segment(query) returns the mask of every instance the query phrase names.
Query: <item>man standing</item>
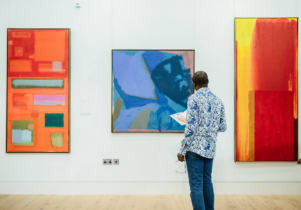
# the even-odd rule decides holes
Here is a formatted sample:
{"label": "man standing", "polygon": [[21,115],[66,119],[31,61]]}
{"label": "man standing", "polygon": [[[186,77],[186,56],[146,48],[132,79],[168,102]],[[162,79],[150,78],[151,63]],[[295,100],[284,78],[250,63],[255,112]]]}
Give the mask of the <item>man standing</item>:
{"label": "man standing", "polygon": [[215,155],[217,136],[217,132],[223,132],[227,130],[227,126],[225,114],[225,110],[222,100],[212,93],[208,87],[209,81],[207,75],[204,71],[197,71],[192,78],[193,83],[193,87],[196,91],[196,93],[190,96],[187,103],[187,113],[186,120],[185,137],[182,141],[180,150],[178,156],[178,160],[182,162],[185,161],[185,156],[186,154],[186,159],[191,193],[190,194],[193,207],[194,210],[214,210],[214,194],[212,180],[212,171],[213,159]]}

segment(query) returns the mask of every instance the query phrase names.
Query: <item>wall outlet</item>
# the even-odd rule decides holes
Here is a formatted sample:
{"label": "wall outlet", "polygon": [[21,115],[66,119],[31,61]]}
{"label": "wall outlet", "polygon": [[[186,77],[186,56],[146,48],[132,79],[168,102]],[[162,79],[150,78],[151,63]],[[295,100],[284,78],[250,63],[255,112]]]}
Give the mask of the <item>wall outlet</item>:
{"label": "wall outlet", "polygon": [[112,165],[112,159],[103,159],[103,165]]}
{"label": "wall outlet", "polygon": [[114,165],[119,165],[119,159],[114,159]]}

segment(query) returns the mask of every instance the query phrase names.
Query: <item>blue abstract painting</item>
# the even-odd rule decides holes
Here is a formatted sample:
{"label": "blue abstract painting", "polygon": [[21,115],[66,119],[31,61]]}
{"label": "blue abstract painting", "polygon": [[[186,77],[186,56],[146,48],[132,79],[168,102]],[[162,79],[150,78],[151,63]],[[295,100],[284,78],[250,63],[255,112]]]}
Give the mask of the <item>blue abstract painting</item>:
{"label": "blue abstract painting", "polygon": [[187,108],[187,99],[193,93],[192,78],[194,70],[194,50],[184,50],[180,51],[170,50],[166,51],[150,50],[112,50],[112,57],[113,85],[112,109],[112,132],[183,132],[185,128],[170,117],[170,115],[179,112],[184,112]]}

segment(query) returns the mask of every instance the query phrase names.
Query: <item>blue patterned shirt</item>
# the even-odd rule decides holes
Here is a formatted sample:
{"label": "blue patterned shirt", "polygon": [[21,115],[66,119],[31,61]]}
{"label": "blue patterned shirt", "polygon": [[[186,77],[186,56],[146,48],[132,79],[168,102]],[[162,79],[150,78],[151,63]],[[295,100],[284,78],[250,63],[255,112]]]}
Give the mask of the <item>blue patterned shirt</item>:
{"label": "blue patterned shirt", "polygon": [[225,110],[222,100],[220,99],[211,92],[209,88],[200,88],[197,92],[189,97],[187,104],[186,126],[185,131],[185,137],[182,141],[181,146],[179,153],[185,155],[187,151],[190,151],[198,154],[204,157],[211,159],[215,157],[216,146],[217,136],[217,132],[223,132],[227,130],[227,125],[226,121]]}

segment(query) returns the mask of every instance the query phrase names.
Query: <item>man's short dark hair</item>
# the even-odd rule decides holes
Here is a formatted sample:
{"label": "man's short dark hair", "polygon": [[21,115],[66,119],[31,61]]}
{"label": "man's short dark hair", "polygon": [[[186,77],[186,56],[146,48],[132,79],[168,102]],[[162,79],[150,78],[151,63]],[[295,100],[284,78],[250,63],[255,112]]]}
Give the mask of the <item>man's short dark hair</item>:
{"label": "man's short dark hair", "polygon": [[207,73],[203,71],[197,71],[199,72],[195,72],[193,76],[192,81],[197,85],[204,85],[208,84],[209,80],[208,79]]}

